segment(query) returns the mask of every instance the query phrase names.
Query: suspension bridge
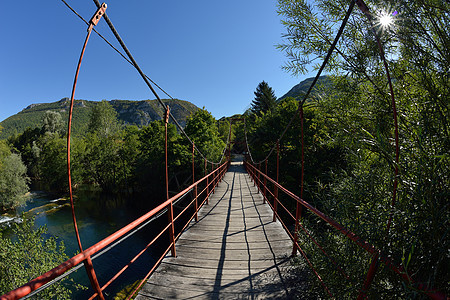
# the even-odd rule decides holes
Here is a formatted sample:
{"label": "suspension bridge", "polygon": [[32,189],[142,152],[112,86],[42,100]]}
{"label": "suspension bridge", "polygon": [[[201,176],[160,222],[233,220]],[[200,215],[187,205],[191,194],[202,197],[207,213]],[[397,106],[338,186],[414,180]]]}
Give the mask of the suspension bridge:
{"label": "suspension bridge", "polygon": [[[317,278],[330,298],[335,298],[323,279],[328,274],[320,274],[300,245],[298,235],[302,233],[316,245],[316,249],[328,258],[345,280],[350,276],[301,223],[302,211],[307,211],[335,230],[335,234],[344,236],[368,254],[366,277],[354,280],[359,290],[358,299],[366,299],[378,268],[381,264],[395,273],[398,277],[434,299],[446,299],[446,296],[414,280],[410,273],[376,247],[302,199],[304,171],[303,106],[332,53],[355,4],[370,19],[369,9],[362,0],[351,1],[347,13],[322,65],[308,91],[300,103],[298,111],[292,118],[265,159],[259,162],[253,160],[246,136],[247,158],[231,162],[231,120],[227,145],[220,160],[215,162],[209,161],[188,136],[152,87],[152,83],[171,98],[168,94],[143,73],[120,37],[106,13],[107,6],[94,0],[98,9],[90,21],[86,21],[63,0],[62,1],[88,25],[88,31],[79,59],[72,91],[67,143],[68,179],[73,220],[80,253],[22,286],[0,297],[1,300],[16,299],[33,296],[84,266],[92,288],[92,295],[89,299],[105,299],[105,290],[158,241],[167,240],[167,246],[154,264],[148,267],[149,271],[129,294],[127,299],[178,299],[201,298],[207,299],[240,298],[291,298],[295,292],[286,279],[286,270],[290,268],[290,258],[300,253],[310,269],[311,275]],[[70,138],[74,96],[81,63],[90,35],[93,30],[136,69],[165,111],[165,171],[166,200],[137,219],[87,249],[83,249],[78,231],[73,202],[70,161]],[[170,118],[192,146],[192,183],[173,197],[168,195],[167,125]],[[125,264],[121,270],[109,278],[98,278],[93,263],[98,256],[107,255],[108,251],[157,219],[161,221],[165,215],[167,220],[160,231],[150,238],[146,247]],[[292,123],[299,117],[301,125],[301,193],[297,195],[279,184],[279,143]],[[389,86],[391,93],[395,134],[396,163],[391,207],[395,206],[397,186],[399,147],[395,100],[388,69],[385,63]],[[127,56],[116,49],[93,28],[103,17]],[[276,151],[276,177],[271,179],[267,171],[268,158]],[[202,178],[195,180],[195,155],[200,156],[204,162]],[[175,212],[174,205],[188,196],[190,200],[181,211]],[[295,211],[291,211],[283,201],[287,198],[295,203]],[[378,36],[374,32],[383,61],[384,55]],[[392,218],[390,214],[387,226],[388,234]]]}
{"label": "suspension bridge", "polygon": [[184,299],[188,298],[207,299],[269,298],[273,299],[288,298],[290,288],[285,282],[286,271],[290,266],[290,249],[293,244],[279,222],[273,222],[273,215],[269,206],[263,203],[263,198],[245,171],[242,162],[233,162],[217,187],[214,195],[210,197],[209,204],[199,211],[198,222],[192,221],[185,232],[176,243],[176,257],[166,256],[158,268],[141,290],[137,299]]}

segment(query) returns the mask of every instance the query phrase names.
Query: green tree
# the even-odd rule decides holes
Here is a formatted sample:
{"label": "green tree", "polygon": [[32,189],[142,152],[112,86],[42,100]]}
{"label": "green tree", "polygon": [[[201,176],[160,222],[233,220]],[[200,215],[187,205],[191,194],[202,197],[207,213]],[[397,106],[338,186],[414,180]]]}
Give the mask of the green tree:
{"label": "green tree", "polygon": [[28,185],[29,179],[26,174],[26,168],[21,159],[20,155],[13,153],[4,158],[0,168],[0,211],[12,209],[25,203],[26,199],[25,195],[28,191]]}
{"label": "green tree", "polygon": [[122,134],[122,138],[119,144],[120,169],[122,185],[128,190],[130,188],[136,188],[137,178],[135,172],[137,168],[139,163],[140,151],[139,128],[136,126],[126,126]]}
{"label": "green tree", "polygon": [[29,177],[34,178],[39,178],[39,169],[38,165],[39,161],[40,144],[40,140],[42,135],[42,130],[36,127],[35,129],[27,128],[22,134],[8,138],[8,142],[12,147],[16,151],[21,154],[21,157],[24,163],[27,167],[27,172]]}
{"label": "green tree", "polygon": [[185,132],[189,135],[194,142],[197,148],[205,155],[208,160],[213,161],[217,161],[221,158],[224,149],[226,145],[224,141],[219,138],[219,133],[216,120],[207,110],[203,108],[190,115],[187,119],[187,123],[185,128]]}
{"label": "green tree", "polygon": [[[327,137],[322,143],[342,147],[347,167],[335,171],[331,181],[312,191],[314,196],[323,206],[325,212],[381,249],[416,277],[416,280],[448,293],[450,288],[446,270],[450,264],[446,250],[449,246],[446,229],[450,215],[447,198],[450,193],[449,124],[448,96],[449,90],[448,69],[450,53],[447,45],[450,38],[447,28],[449,3],[443,0],[402,1],[368,1],[372,13],[373,25],[356,6],[325,70],[333,74],[333,88],[328,95],[314,101]],[[336,22],[341,22],[350,3],[334,0],[302,1],[278,0],[278,11],[286,28],[285,43],[278,46],[291,60],[284,68],[294,74],[307,73],[309,65],[315,61],[321,63],[337,32]],[[349,268],[355,278],[365,278],[370,258],[347,242],[345,237],[336,238],[336,234],[316,225],[315,233],[318,240],[325,239],[328,251],[337,253],[339,263]],[[386,231],[392,200],[395,160],[393,143],[394,131],[390,93],[374,33],[378,34],[382,42],[391,72],[399,117],[400,167],[399,185],[390,232]],[[417,297],[420,292],[413,286],[402,283],[397,275],[383,267],[377,274],[368,296],[373,298],[394,297]],[[301,240],[315,264],[325,270],[332,292],[339,298],[354,297],[359,291],[360,285],[342,283],[340,274],[334,271],[327,260],[319,257],[306,236]],[[377,15],[379,11],[386,11],[395,21],[389,26],[382,26]],[[332,238],[335,242],[333,247],[329,242]],[[310,220],[311,226],[318,221]]]}
{"label": "green tree", "polygon": [[[139,177],[139,183],[142,189],[150,190],[162,200],[165,195],[165,176],[165,130],[164,121],[152,121],[139,132],[139,147],[140,153],[139,164],[137,167],[137,173]],[[187,177],[186,173],[190,174],[189,164],[191,157],[186,144],[181,136],[177,132],[175,125],[168,123],[168,154],[169,184],[175,185],[171,179],[183,174]],[[178,186],[175,186],[174,190],[177,190]]]}
{"label": "green tree", "polygon": [[4,159],[11,154],[10,148],[9,147],[5,140],[0,140],[0,170],[2,166],[2,164]]}
{"label": "green tree", "polygon": [[269,86],[267,82],[263,81],[259,83],[254,93],[255,97],[251,105],[251,112],[254,114],[259,115],[268,111],[272,109],[276,106],[276,97],[273,89]]}
{"label": "green tree", "polygon": [[39,155],[39,167],[41,179],[44,186],[50,191],[64,192],[68,191],[67,170],[67,150],[66,139],[62,138],[57,134],[53,134],[48,132],[40,139],[42,149]]}
{"label": "green tree", "polygon": [[51,111],[46,111],[43,117],[42,124],[43,122],[43,126],[42,128],[43,132],[57,133],[61,132],[63,124],[62,118],[60,113],[59,112]]}
{"label": "green tree", "polygon": [[108,137],[117,134],[120,129],[120,124],[117,117],[117,113],[108,101],[104,100],[95,105],[92,109],[88,127],[89,132],[94,133],[102,137]]}
{"label": "green tree", "polygon": [[[34,220],[28,220],[24,218],[22,224],[15,224],[13,229],[15,238],[11,239],[7,237],[3,237],[0,230],[0,271],[0,294],[6,293],[22,285],[62,263],[68,258],[65,252],[65,247],[62,241],[58,242],[54,237],[46,238],[47,230],[45,226],[34,230]],[[39,299],[71,299],[71,291],[63,285],[68,279],[62,279],[64,280],[52,285],[38,294]]]}
{"label": "green tree", "polygon": [[121,174],[120,169],[119,151],[120,147],[120,125],[117,117],[117,113],[111,105],[106,101],[102,101],[93,107],[88,127],[89,131],[86,137],[86,141],[85,156],[83,160],[86,178],[93,183],[99,184],[105,190],[111,191],[117,189],[120,182],[120,178]]}

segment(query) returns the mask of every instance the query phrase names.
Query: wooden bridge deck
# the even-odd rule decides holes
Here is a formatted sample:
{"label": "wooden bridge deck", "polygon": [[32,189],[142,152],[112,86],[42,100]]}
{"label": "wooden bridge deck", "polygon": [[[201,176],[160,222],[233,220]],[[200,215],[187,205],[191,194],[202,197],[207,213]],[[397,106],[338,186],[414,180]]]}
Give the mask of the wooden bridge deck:
{"label": "wooden bridge deck", "polygon": [[241,162],[234,162],[210,199],[209,205],[205,205],[200,211],[198,223],[192,222],[177,242],[177,257],[166,256],[160,265],[139,293],[136,299],[262,299],[267,298],[286,299],[290,298],[290,290],[286,282],[284,271],[290,267],[289,257],[292,247],[292,242],[279,222],[272,222],[272,213],[270,207],[263,203],[263,198],[256,190]]}

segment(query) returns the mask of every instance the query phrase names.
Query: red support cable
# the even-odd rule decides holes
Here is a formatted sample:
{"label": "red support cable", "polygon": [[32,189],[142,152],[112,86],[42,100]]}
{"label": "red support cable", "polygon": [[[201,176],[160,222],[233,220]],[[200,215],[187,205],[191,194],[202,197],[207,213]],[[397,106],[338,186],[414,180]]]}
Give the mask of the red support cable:
{"label": "red support cable", "polygon": [[390,210],[387,224],[386,229],[386,238],[387,240],[393,216],[393,212],[396,202],[398,185],[399,165],[399,138],[398,121],[397,119],[398,113],[397,113],[395,97],[389,70],[387,62],[385,56],[384,50],[379,37],[375,29],[369,9],[363,0],[356,0],[356,3],[360,9],[367,17],[369,21],[374,34],[383,64],[385,69],[389,87],[391,100],[391,104],[393,112],[394,129],[395,147],[395,159],[394,174],[393,191]]}
{"label": "red support cable", "polygon": [[[168,167],[168,124],[170,112],[170,108],[167,104],[167,108],[165,116],[165,177],[166,197],[167,201],[169,198],[169,194]],[[170,225],[171,223],[171,227],[169,230],[169,234],[171,246],[171,255],[176,258],[175,236],[174,223],[173,208],[173,204],[171,201],[168,208],[168,220]]]}
{"label": "red support cable", "polygon": [[[73,194],[71,172],[71,128],[73,112],[75,90],[76,90],[77,81],[82,61],[84,54],[93,26],[97,25],[101,17],[105,12],[107,6],[104,2],[98,9],[90,21],[86,36],[77,66],[70,101],[70,105],[68,125],[67,144],[67,169],[69,190],[71,209],[72,219],[76,236],[77,241],[80,252],[83,252],[83,249],[80,237],[75,214]],[[84,262],[85,268],[91,284],[100,299],[104,299],[90,256],[89,258],[88,256]]]}
{"label": "red support cable", "polygon": [[[302,250],[298,244],[297,245],[298,249],[309,265],[311,269],[318,279],[328,294],[330,298],[334,299],[333,295],[332,294],[326,285],[321,277],[316,270],[304,251]],[[296,243],[293,236],[292,235],[289,231],[285,223],[280,219],[281,224],[293,242]],[[252,166],[253,171],[252,169],[249,173],[251,177],[255,177],[253,178],[256,182],[258,176],[254,173],[258,171],[255,166]],[[274,213],[277,214],[275,211],[274,209]],[[281,202],[280,205],[282,205]]]}
{"label": "red support cable", "polygon": [[[183,196],[196,186],[206,181],[211,174],[198,180],[196,183],[189,186],[177,194],[122,228],[100,241],[94,245],[64,262],[58,266],[34,279],[31,280],[22,286],[4,295],[0,296],[0,300],[19,299],[42,287],[46,284],[55,279],[89,258],[103,250],[110,245],[114,246],[113,243],[119,241],[134,230],[141,226],[166,208],[169,208],[171,203]],[[158,235],[159,238],[165,231],[171,227],[171,223],[170,222]],[[158,262],[162,259],[172,246],[171,244],[161,257]],[[221,169],[226,167],[226,162],[221,165]],[[155,265],[152,270],[157,266]],[[105,286],[101,288],[104,289]]]}
{"label": "red support cable", "polygon": [[361,290],[359,295],[357,299],[359,300],[366,299],[367,297],[367,293],[374,278],[379,265],[379,251],[377,251],[373,256],[373,258],[369,268],[363,288]]}
{"label": "red support cable", "polygon": [[[300,194],[300,198],[303,199],[304,176],[304,121],[303,106],[301,102],[300,105],[300,110],[299,110],[301,126],[301,182],[300,187],[301,185]],[[296,211],[294,235],[294,242],[293,247],[292,256],[295,256],[297,252],[297,244],[298,236],[299,224],[302,212],[302,207],[298,201],[296,204]]]}
{"label": "red support cable", "polygon": [[[274,184],[276,186],[289,197],[301,203],[300,204],[333,227],[341,234],[352,241],[367,252],[373,255],[381,250],[376,248],[360,237],[320,211],[282,186],[273,179],[265,175],[262,175],[267,177],[267,180]],[[428,296],[433,299],[448,299],[443,293],[431,289],[427,286],[420,283],[416,283],[402,266],[395,265],[393,261],[387,256],[380,254],[379,255],[379,262],[381,262],[398,275],[406,282],[411,285],[413,285],[419,290],[423,291]],[[255,171],[255,167],[246,162],[245,163],[250,170],[249,174]],[[283,227],[287,230],[287,227],[282,223]],[[291,234],[287,231],[289,235]]]}

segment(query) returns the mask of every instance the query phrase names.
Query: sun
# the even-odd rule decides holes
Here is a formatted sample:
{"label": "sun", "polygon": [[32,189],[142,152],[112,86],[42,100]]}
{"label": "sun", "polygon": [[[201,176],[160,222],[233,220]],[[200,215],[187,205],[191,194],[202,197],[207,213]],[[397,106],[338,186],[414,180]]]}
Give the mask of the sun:
{"label": "sun", "polygon": [[391,15],[389,14],[385,14],[381,16],[379,20],[380,24],[384,27],[388,27],[393,23],[393,19]]}
{"label": "sun", "polygon": [[394,24],[396,20],[396,16],[398,13],[397,11],[393,11],[387,10],[388,11],[382,10],[384,11],[380,11],[377,15],[377,23],[381,28],[382,30],[386,30],[394,26]]}

